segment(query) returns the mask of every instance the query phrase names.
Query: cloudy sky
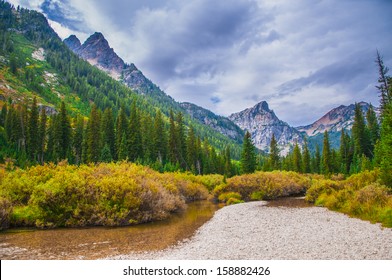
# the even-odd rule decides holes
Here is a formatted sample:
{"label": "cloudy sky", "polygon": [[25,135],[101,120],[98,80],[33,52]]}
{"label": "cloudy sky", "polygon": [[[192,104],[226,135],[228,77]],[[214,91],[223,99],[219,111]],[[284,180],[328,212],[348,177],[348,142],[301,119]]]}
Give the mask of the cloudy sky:
{"label": "cloudy sky", "polygon": [[168,94],[179,101],[189,101],[209,109],[218,114],[226,116],[252,106],[265,99],[280,118],[292,125],[309,124],[334,107],[364,101],[378,105],[378,96],[375,86],[377,82],[378,70],[374,62],[377,49],[383,55],[385,65],[392,67],[392,0],[214,0],[146,0],[142,1],[130,0],[12,0],[11,3],[44,12],[53,27],[63,39],[75,33],[82,42],[95,31],[102,32],[116,52],[128,63],[132,62],[150,79]]}

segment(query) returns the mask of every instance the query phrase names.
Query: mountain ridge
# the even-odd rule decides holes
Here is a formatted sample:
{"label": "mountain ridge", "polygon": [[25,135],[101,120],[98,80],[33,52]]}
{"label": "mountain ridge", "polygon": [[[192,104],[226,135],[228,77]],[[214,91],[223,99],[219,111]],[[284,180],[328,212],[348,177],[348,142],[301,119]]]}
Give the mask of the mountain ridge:
{"label": "mountain ridge", "polygon": [[274,112],[275,111],[269,109],[269,104],[265,101],[261,101],[254,106],[237,113],[232,114],[228,117],[242,129],[250,132],[251,134],[254,145],[261,150],[265,151],[269,151],[269,146],[273,135],[274,135],[280,147],[280,151],[281,155],[287,155],[290,151],[294,143],[297,143],[302,146],[303,140],[301,133],[294,128],[290,126],[285,122],[279,119]]}

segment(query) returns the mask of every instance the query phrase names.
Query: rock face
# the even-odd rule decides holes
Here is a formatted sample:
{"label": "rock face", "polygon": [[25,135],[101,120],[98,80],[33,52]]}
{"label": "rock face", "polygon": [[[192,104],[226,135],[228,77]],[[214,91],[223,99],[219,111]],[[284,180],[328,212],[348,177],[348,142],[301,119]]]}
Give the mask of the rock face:
{"label": "rock face", "polygon": [[250,108],[246,109],[238,113],[233,114],[229,116],[229,119],[239,126],[241,129],[249,131],[251,134],[254,145],[261,150],[268,152],[270,143],[273,135],[277,141],[281,151],[281,155],[287,155],[292,147],[297,142],[301,147],[303,143],[303,138],[300,132],[279,119],[272,110],[269,109],[267,102],[263,101]]}
{"label": "rock face", "polygon": [[209,126],[216,131],[229,137],[239,142],[243,141],[244,131],[229,119],[221,116],[216,115],[208,110],[191,103],[185,102],[180,104],[183,109],[193,118],[204,124]]}
{"label": "rock face", "polygon": [[125,67],[125,63],[114,51],[109,45],[108,41],[104,37],[102,33],[97,32],[92,35],[81,45],[79,39],[74,35],[72,35],[63,41],[72,51],[79,55],[79,56],[93,65],[108,73],[112,77],[117,80],[121,77],[122,72]]}
{"label": "rock face", "polygon": [[[309,136],[315,136],[323,133],[327,130],[329,132],[339,132],[343,129],[347,130],[347,131],[351,130],[354,120],[355,110],[355,106],[356,105],[352,104],[348,106],[342,105],[338,107],[333,109],[327,113],[317,121],[309,125],[297,127],[297,130],[304,132]],[[367,102],[360,102],[359,104],[365,115],[370,106]]]}
{"label": "rock face", "polygon": [[74,35],[72,35],[70,36],[64,40],[64,42],[73,52],[77,52],[77,50],[81,47],[81,43],[79,39]]}

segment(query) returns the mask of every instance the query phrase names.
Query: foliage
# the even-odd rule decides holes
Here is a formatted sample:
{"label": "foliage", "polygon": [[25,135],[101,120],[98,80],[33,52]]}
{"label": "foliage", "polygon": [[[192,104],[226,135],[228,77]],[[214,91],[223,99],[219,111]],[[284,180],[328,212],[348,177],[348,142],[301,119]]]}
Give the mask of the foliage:
{"label": "foliage", "polygon": [[276,171],[272,172],[256,172],[256,173],[237,176],[228,179],[226,184],[222,184],[215,188],[213,192],[215,197],[219,199],[219,198],[222,193],[231,193],[229,192],[239,193],[244,201],[256,200],[257,198],[270,200],[279,197],[294,195],[304,194],[311,184],[311,175],[302,175],[296,172]]}
{"label": "foliage", "polygon": [[379,222],[388,227],[392,227],[392,196],[389,192],[386,186],[381,185],[377,182],[379,174],[378,170],[364,171],[358,174],[353,175],[347,179],[338,181],[334,180],[326,179],[317,180],[313,181],[312,185],[308,190],[306,196],[307,201],[313,202],[317,205],[326,207],[332,210],[342,212],[351,216],[356,217],[376,223]]}
{"label": "foliage", "polygon": [[198,182],[199,178],[193,180],[189,180],[188,175],[180,173],[168,173],[162,174],[143,166],[124,162],[93,165],[69,165],[64,162],[58,165],[50,164],[36,166],[23,170],[19,169],[5,173],[0,182],[0,202],[2,206],[1,219],[3,227],[8,226],[9,221],[14,226],[60,227],[71,226],[104,225],[109,226],[134,224],[163,219],[172,213],[181,209],[185,206],[185,202],[207,198],[208,192],[205,186]]}

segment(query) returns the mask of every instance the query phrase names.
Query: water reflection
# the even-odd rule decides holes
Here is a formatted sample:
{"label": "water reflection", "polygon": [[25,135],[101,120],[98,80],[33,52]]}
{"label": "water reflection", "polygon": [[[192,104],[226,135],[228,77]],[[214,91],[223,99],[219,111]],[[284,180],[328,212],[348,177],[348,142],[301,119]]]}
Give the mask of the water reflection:
{"label": "water reflection", "polygon": [[187,210],[174,216],[167,220],[129,227],[108,228],[100,227],[76,229],[32,230],[11,230],[0,234],[0,259],[95,259],[120,254],[124,254],[149,250],[160,250],[175,244],[179,241],[192,236],[199,227],[212,217],[218,206],[208,201],[201,201],[188,204]]}

